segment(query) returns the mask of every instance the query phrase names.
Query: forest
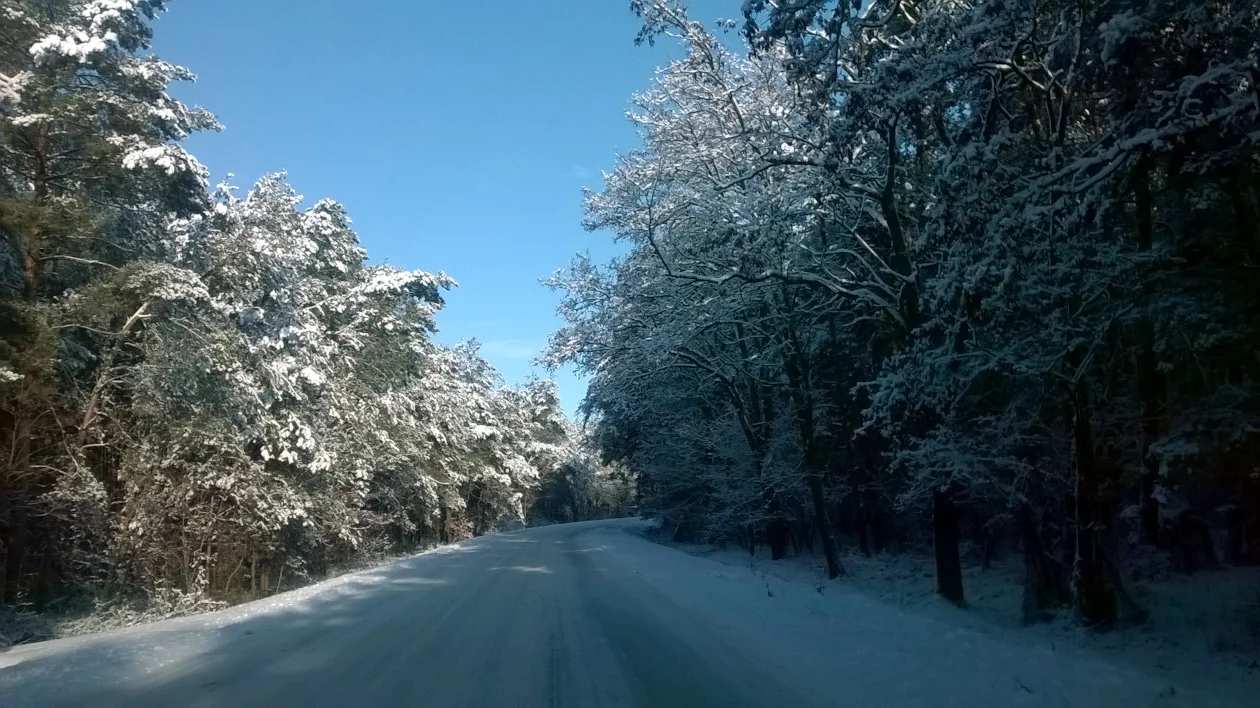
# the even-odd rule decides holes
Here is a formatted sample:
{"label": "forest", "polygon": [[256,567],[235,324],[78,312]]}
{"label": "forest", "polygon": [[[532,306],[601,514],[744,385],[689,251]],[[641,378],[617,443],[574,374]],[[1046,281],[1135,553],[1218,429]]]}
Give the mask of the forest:
{"label": "forest", "polygon": [[1068,610],[1082,625],[1100,629],[1142,620],[1147,612],[1128,590],[1136,574],[1260,564],[1260,110],[1260,6],[1252,0],[747,0],[739,17],[708,30],[678,0],[633,0],[643,28],[637,41],[675,43],[681,52],[634,101],[630,117],[643,137],[585,197],[586,226],[620,243],[624,254],[605,265],[582,255],[552,279],[567,325],[552,337],[546,356],[553,365],[573,363],[592,376],[583,411],[605,459],[635,470],[644,513],[660,520],[674,540],[735,544],[774,559],[820,551],[830,578],[843,578],[845,547],[867,555],[914,543],[933,549],[938,594],[964,604],[960,557],[1019,554],[1024,560],[1023,614],[1028,623]]}
{"label": "forest", "polygon": [[519,526],[643,513],[676,542],[725,544],[776,560],[818,553],[828,579],[843,583],[846,556],[930,548],[939,595],[965,606],[964,562],[1021,558],[1025,623],[1068,612],[1087,628],[1142,622],[1148,613],[1129,588],[1138,577],[1260,563],[1260,0],[731,0],[732,19],[706,26],[679,0],[631,0],[643,44],[667,43],[677,55],[633,101],[629,116],[640,138],[584,196],[585,227],[620,250],[608,263],[582,254],[549,279],[563,323],[538,361],[590,377],[578,420],[566,418],[552,380],[507,384],[472,340],[450,347],[438,341],[436,320],[455,281],[444,273],[402,269],[370,260],[340,203],[306,200],[280,171],[245,188],[215,183],[182,141],[221,127],[212,113],[171,95],[193,73],[151,55],[153,27],[165,0],[0,0],[0,612],[85,612],[125,604],[170,617],[267,596],[386,558]]}
{"label": "forest", "polygon": [[194,75],[147,52],[162,0],[0,0],[0,362],[0,604],[12,610],[68,611],[126,601],[166,615],[212,608],[288,589],[348,566],[532,521],[621,514],[633,503],[623,474],[600,465],[582,431],[564,418],[551,380],[506,387],[473,341],[449,348],[435,342],[435,316],[454,281],[445,274],[403,270],[369,261],[342,206],[332,201],[307,202],[281,173],[264,177],[243,193],[231,184],[210,185],[208,172],[180,143],[193,133],[220,129],[212,113],[174,100],[167,88]]}

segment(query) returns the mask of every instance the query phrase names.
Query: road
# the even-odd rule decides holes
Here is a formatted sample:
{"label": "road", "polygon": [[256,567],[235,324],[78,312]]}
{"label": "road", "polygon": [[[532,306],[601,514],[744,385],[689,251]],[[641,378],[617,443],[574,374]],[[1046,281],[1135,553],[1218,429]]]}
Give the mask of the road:
{"label": "road", "polygon": [[838,706],[1195,705],[1202,697],[1182,690],[1172,702],[1145,676],[1095,662],[950,630],[858,597],[823,598],[816,588],[782,588],[776,593],[764,578],[653,544],[637,535],[640,522],[620,521],[553,526],[485,537],[410,558],[389,566],[212,614],[18,648],[0,654],[0,706],[443,706]]}

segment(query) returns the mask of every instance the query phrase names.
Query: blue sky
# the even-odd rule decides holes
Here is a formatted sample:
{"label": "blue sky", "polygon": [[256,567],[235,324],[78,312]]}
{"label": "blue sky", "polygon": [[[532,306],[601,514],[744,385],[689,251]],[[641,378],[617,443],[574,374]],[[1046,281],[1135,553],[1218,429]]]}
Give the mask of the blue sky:
{"label": "blue sky", "polygon": [[[670,48],[633,45],[638,25],[625,0],[372,0],[176,0],[155,26],[154,52],[199,74],[198,84],[176,87],[176,96],[214,111],[226,127],[225,133],[194,136],[187,145],[219,181],[230,171],[243,188],[268,171],[287,170],[292,184],[311,200],[328,197],[345,203],[371,259],[404,267],[447,272],[459,282],[438,322],[443,343],[474,337],[484,343],[483,353],[511,384],[534,372],[531,362],[560,323],[553,312],[558,298],[538,283],[583,249],[602,259],[614,252],[607,236],[581,230],[581,187],[599,187],[600,170],[612,167],[615,155],[639,144],[624,116],[632,93],[648,87],[654,71],[674,54]],[[707,21],[739,15],[739,0],[697,0],[692,15]],[[572,415],[584,394],[585,384],[570,372],[558,372],[563,406]]]}

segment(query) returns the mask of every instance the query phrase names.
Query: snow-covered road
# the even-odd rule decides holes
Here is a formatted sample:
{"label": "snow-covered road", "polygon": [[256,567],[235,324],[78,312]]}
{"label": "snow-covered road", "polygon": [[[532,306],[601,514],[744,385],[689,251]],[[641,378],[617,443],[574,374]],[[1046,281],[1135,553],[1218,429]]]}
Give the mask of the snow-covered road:
{"label": "snow-covered road", "polygon": [[929,614],[907,614],[832,583],[822,592],[802,584],[776,583],[742,569],[697,558],[642,539],[638,520],[552,526],[481,538],[226,611],[79,638],[35,644],[0,653],[0,706],[442,706],[852,706],[859,708],[923,706],[1232,706],[1210,687],[1176,686],[1104,660],[958,628]]}

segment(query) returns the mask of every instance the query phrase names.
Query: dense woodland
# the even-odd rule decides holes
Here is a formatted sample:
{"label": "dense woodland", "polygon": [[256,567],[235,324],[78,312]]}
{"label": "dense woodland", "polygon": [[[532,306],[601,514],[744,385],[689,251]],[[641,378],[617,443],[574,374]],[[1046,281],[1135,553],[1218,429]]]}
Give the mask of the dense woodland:
{"label": "dense woodland", "polygon": [[551,381],[506,388],[473,343],[450,348],[434,343],[434,320],[450,277],[369,264],[342,206],[328,200],[308,205],[281,174],[267,176],[243,194],[228,184],[210,188],[207,172],[179,143],[192,132],[219,129],[212,114],[172,99],[167,87],[192,75],[147,53],[151,22],[165,7],[161,0],[0,0],[0,362],[0,580],[5,605],[66,608],[68,599],[139,598],[179,611],[268,594],[358,560],[465,538],[526,520],[563,520],[625,512],[631,502],[625,480],[598,463],[579,429],[564,419]]}
{"label": "dense woodland", "polygon": [[1027,566],[1024,612],[1030,622],[1070,606],[1089,627],[1140,619],[1144,612],[1125,589],[1135,574],[1260,563],[1260,3],[1255,0],[746,0],[740,18],[708,30],[678,0],[632,0],[644,42],[675,42],[684,50],[633,103],[643,147],[624,154],[586,200],[587,225],[620,241],[624,254],[605,265],[580,257],[552,279],[566,323],[544,356],[549,365],[575,364],[591,376],[584,430],[564,420],[552,382],[506,387],[473,343],[447,348],[433,339],[449,276],[371,264],[338,203],[308,203],[277,173],[244,190],[218,184],[179,143],[193,132],[219,129],[212,114],[172,99],[168,86],[194,77],[147,51],[160,0],[0,0],[0,581],[6,606],[64,608],[76,598],[138,597],[178,612],[269,594],[361,560],[485,533],[511,524],[620,515],[640,505],[679,540],[733,542],[776,559],[816,549],[833,579],[844,575],[842,545],[868,554],[924,542],[934,548],[940,594],[964,603],[960,555],[1022,554]]}
{"label": "dense woodland", "polygon": [[680,540],[735,542],[775,558],[817,547],[832,578],[843,576],[841,543],[869,553],[912,542],[932,544],[940,594],[963,603],[960,548],[984,555],[1018,552],[1026,559],[1025,617],[1029,622],[1068,606],[1089,627],[1142,619],[1144,612],[1125,589],[1134,574],[1260,562],[1260,83],[1260,4],[1252,0],[747,0],[742,17],[711,30],[692,20],[678,0],[634,0],[643,42],[678,42],[685,56],[662,69],[631,111],[644,145],[619,157],[601,188],[586,195],[587,226],[614,235],[626,252],[607,266],[581,257],[553,279],[568,326],[552,338],[549,361],[577,364],[592,376],[586,411],[605,457],[636,470],[644,508]]}

